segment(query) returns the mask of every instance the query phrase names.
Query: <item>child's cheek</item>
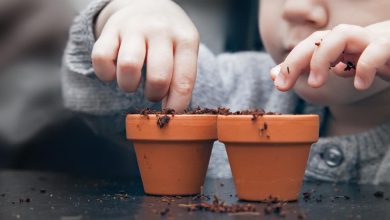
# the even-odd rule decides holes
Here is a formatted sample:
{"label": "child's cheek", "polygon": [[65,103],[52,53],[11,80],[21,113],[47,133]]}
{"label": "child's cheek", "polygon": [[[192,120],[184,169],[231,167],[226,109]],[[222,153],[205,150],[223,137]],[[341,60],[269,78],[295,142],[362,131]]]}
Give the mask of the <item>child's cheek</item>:
{"label": "child's cheek", "polygon": [[262,40],[264,46],[267,53],[269,53],[273,59],[275,63],[280,63],[284,60],[283,55],[283,50],[282,43],[280,38],[281,30],[277,30],[274,26],[278,26],[276,21],[275,18],[267,16],[267,13],[266,13],[260,17],[259,24],[260,36]]}
{"label": "child's cheek", "polygon": [[[347,84],[340,81],[335,82],[331,79],[323,86],[319,88],[313,88],[309,86],[307,82],[308,78],[308,74],[304,74],[299,77],[294,87],[294,91],[296,92],[298,96],[307,102],[312,103],[317,105],[321,105],[328,106],[334,104],[346,104],[352,96],[350,89],[353,87],[348,88]],[[351,81],[349,84],[353,85]]]}
{"label": "child's cheek", "polygon": [[319,104],[321,105],[325,104],[323,98],[323,97],[318,96],[317,92],[307,84],[308,75],[306,74],[299,77],[293,89],[298,96],[307,102],[315,104]]}
{"label": "child's cheek", "polygon": [[283,56],[283,49],[279,46],[277,45],[280,45],[279,41],[275,38],[278,38],[274,35],[272,38],[272,34],[268,33],[264,34],[265,32],[262,32],[263,34],[261,34],[262,40],[266,51],[272,58],[275,63],[278,64],[284,61],[285,56]]}

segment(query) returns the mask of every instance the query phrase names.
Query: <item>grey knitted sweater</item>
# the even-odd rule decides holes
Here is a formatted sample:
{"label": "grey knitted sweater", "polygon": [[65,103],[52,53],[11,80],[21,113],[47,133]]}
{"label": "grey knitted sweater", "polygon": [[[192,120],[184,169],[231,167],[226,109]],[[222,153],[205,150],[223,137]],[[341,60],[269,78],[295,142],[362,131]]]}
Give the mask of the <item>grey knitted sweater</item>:
{"label": "grey knitted sweater", "polygon": [[[104,83],[98,80],[94,74],[91,61],[91,52],[95,40],[93,32],[93,19],[110,0],[99,0],[91,3],[76,19],[70,33],[70,37],[64,57],[63,74],[63,94],[66,107],[81,114],[96,132],[114,140],[119,144],[130,145],[125,139],[124,128],[125,112],[146,107],[159,108],[161,104],[148,102],[143,95],[143,83],[135,93],[129,94],[121,92],[115,82],[109,83]],[[268,74],[270,69],[274,64],[269,55],[258,52],[245,52],[229,54],[213,55],[205,46],[201,45],[199,54],[197,78],[190,107],[198,106],[214,108],[222,106],[237,110],[258,107],[271,111],[286,113],[315,113],[320,115],[322,123],[326,118],[326,108],[319,106],[314,106],[304,102],[293,92],[282,93],[276,90]],[[368,131],[352,135],[332,137],[321,137],[317,143],[312,146],[306,170],[306,179],[314,179],[334,181],[346,181],[377,184],[382,183],[390,183],[390,121]],[[208,175],[215,177],[230,177],[230,170],[223,144],[216,142],[214,146],[209,168]]]}

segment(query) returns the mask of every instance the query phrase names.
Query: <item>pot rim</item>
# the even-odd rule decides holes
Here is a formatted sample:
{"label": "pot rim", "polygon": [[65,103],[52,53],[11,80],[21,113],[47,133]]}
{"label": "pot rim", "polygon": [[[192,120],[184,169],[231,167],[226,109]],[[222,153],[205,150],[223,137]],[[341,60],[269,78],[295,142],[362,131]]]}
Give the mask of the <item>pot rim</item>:
{"label": "pot rim", "polygon": [[134,141],[213,141],[217,139],[217,115],[193,115],[189,114],[181,115],[173,115],[168,114],[167,115],[170,119],[168,123],[164,127],[160,128],[156,123],[158,118],[166,115],[166,114],[149,114],[147,116],[138,114],[129,114],[126,118],[126,133],[127,139],[130,139]]}
{"label": "pot rim", "polygon": [[[205,119],[210,118],[212,119],[218,116],[219,115],[207,114],[168,114],[161,113],[157,114],[149,114],[145,115],[139,114],[127,114],[126,116],[126,120],[130,120],[136,118],[142,118],[144,117],[146,119],[155,119],[159,116],[167,116],[180,120],[186,120],[195,118],[200,119]],[[148,117],[150,118],[147,118]]]}
{"label": "pot rim", "polygon": [[[315,120],[320,116],[316,114],[283,114],[281,115],[260,115],[256,118],[261,119],[259,118],[264,118],[268,120],[272,119],[279,120],[287,119],[302,120],[307,119],[311,120]],[[243,120],[252,119],[253,117],[253,115],[218,115],[218,119],[227,120],[238,120],[242,119]]]}
{"label": "pot rim", "polygon": [[253,115],[219,115],[217,121],[218,140],[225,143],[291,143],[313,143],[317,141],[319,137],[319,115],[313,114],[308,114],[304,115],[267,115],[259,116],[253,121]]}

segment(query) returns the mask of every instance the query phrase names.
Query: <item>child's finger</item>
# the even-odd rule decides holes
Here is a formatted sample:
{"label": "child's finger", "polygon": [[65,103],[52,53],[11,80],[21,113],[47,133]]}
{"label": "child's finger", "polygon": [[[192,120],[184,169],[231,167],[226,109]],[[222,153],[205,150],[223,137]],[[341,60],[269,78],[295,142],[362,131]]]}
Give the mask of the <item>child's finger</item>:
{"label": "child's finger", "polygon": [[334,63],[335,65],[331,67],[331,72],[341,77],[346,78],[355,76],[355,69],[353,68],[348,68],[347,64],[345,63],[352,62],[354,65],[356,62],[358,57],[356,56],[358,55],[352,55],[347,53],[343,53],[341,57],[335,62]]}
{"label": "child's finger", "polygon": [[387,38],[382,40],[375,41],[368,45],[361,55],[358,61],[356,69],[356,75],[354,81],[354,85],[356,89],[360,90],[364,90],[370,87],[372,83],[379,68],[380,68],[386,64],[390,57],[390,42]]}
{"label": "child's finger", "polygon": [[107,81],[113,81],[116,77],[116,61],[119,48],[119,36],[116,31],[112,30],[108,30],[111,28],[106,28],[102,33],[99,38],[94,45],[91,57],[92,57],[92,61],[93,67],[97,76],[100,80]]}
{"label": "child's finger", "polygon": [[289,53],[284,62],[280,64],[280,67],[276,67],[271,70],[271,77],[276,74],[279,68],[281,69],[275,78],[275,84],[276,88],[282,91],[286,91],[292,88],[298,78],[307,67],[309,66],[311,58],[315,48],[315,42],[320,39],[327,33],[323,31],[319,31],[321,32],[316,32],[301,42]]}
{"label": "child's finger", "polygon": [[171,80],[172,76],[173,66],[173,45],[172,40],[168,37],[162,35],[158,35],[149,38],[147,44],[147,72],[145,88],[145,96],[151,101],[160,101],[167,95]]}
{"label": "child's finger", "polygon": [[179,112],[180,112],[187,108],[192,96],[192,91],[195,83],[197,70],[197,63],[199,42],[198,39],[197,34],[194,35],[181,40],[177,41],[175,51],[175,56],[174,69],[171,83],[168,96],[165,107],[174,109]]}
{"label": "child's finger", "polygon": [[322,86],[326,81],[328,77],[330,64],[338,60],[342,55],[344,51],[350,53],[358,53],[364,50],[368,43],[368,36],[362,27],[355,26],[349,25],[339,25],[332,30],[322,41],[320,45],[313,55],[310,65],[311,72],[308,80],[308,84],[313,87],[317,88]]}
{"label": "child's finger", "polygon": [[117,77],[118,85],[120,89],[126,92],[134,92],[138,88],[141,78],[141,71],[144,63],[146,51],[145,38],[140,35],[123,35],[122,38],[118,56],[117,65]]}

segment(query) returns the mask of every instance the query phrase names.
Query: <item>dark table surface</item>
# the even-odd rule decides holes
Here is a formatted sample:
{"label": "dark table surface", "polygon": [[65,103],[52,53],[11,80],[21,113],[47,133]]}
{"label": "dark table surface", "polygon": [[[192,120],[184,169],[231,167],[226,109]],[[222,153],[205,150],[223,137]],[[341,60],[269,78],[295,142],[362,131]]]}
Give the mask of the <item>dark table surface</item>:
{"label": "dark table surface", "polygon": [[[284,218],[275,213],[266,214],[264,210],[268,204],[264,203],[253,203],[256,207],[256,212],[232,213],[215,213],[208,211],[189,211],[178,204],[198,203],[200,198],[189,197],[167,198],[152,196],[148,196],[143,193],[142,185],[139,179],[99,179],[71,176],[63,174],[42,172],[5,170],[0,172],[0,219],[55,219],[68,220],[91,219],[221,219],[366,219],[390,219],[390,186],[378,186],[343,184],[337,184],[322,182],[307,182],[303,185],[301,194],[308,192],[311,196],[305,200],[303,195],[295,202],[283,204]],[[205,195],[216,195],[227,204],[248,203],[237,199],[232,179],[207,179],[204,188]],[[212,203],[212,199],[206,202]]]}

